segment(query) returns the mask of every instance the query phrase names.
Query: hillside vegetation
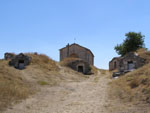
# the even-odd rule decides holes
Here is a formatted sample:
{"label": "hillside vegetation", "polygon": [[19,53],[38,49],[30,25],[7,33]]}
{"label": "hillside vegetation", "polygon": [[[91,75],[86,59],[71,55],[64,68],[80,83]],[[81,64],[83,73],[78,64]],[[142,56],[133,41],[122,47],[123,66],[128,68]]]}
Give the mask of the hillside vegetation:
{"label": "hillside vegetation", "polygon": [[[23,99],[27,98],[30,94],[34,94],[35,93],[37,89],[36,88],[38,84],[42,83],[42,81],[46,83],[46,82],[52,85],[53,85],[55,81],[51,79],[51,74],[58,74],[57,72],[59,69],[57,65],[56,66],[56,62],[49,58],[45,55],[37,55],[29,53],[31,54],[27,54],[32,57],[32,60],[31,65],[30,65],[24,70],[18,70],[13,67],[10,67],[8,64],[9,61],[5,60],[0,60],[0,111],[7,107],[8,106],[13,102],[16,102],[22,99]],[[44,81],[44,79],[48,80],[46,81]],[[47,76],[49,79],[46,79]],[[47,73],[48,72],[50,73]]]}
{"label": "hillside vegetation", "polygon": [[136,52],[138,53],[140,57],[144,58],[146,60],[146,64],[150,63],[150,51],[145,50],[147,49],[141,48],[143,49],[140,49]]}
{"label": "hillside vegetation", "polygon": [[27,69],[22,70],[18,70],[13,67],[10,67],[8,64],[9,61],[5,60],[0,60],[0,111],[1,111],[10,106],[11,106],[12,103],[20,102],[20,100],[28,98],[30,95],[34,94],[39,91],[40,91],[40,89],[46,85],[52,86],[57,85],[63,81],[72,81],[74,80],[79,81],[86,78],[83,75],[70,69],[69,68],[60,66],[59,63],[58,63],[47,56],[42,54],[27,53],[25,54],[32,57],[32,61],[30,65],[25,68]]}
{"label": "hillside vegetation", "polygon": [[11,102],[15,100],[15,101],[19,101],[18,100],[27,98],[30,93],[31,95],[31,87],[30,89],[29,85],[25,79],[24,81],[21,75],[21,72],[13,68],[8,66],[8,61],[0,60],[0,111],[7,107]]}
{"label": "hillside vegetation", "polygon": [[115,80],[111,83],[111,87],[110,92],[111,97],[118,98],[119,98],[124,102],[129,102],[136,103],[140,105],[142,103],[146,104],[150,104],[150,63],[149,65],[150,59],[150,51],[146,51],[145,49],[141,49],[137,51],[139,55],[145,59],[146,59],[146,64],[142,67],[132,72],[125,74],[127,75],[122,76],[119,78]]}

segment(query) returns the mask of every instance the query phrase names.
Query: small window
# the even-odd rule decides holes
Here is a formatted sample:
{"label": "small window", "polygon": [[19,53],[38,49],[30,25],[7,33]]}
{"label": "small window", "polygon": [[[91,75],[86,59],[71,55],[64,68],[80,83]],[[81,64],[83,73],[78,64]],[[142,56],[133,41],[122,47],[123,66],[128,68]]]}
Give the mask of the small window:
{"label": "small window", "polygon": [[117,68],[117,64],[115,60],[114,64],[114,68]]}

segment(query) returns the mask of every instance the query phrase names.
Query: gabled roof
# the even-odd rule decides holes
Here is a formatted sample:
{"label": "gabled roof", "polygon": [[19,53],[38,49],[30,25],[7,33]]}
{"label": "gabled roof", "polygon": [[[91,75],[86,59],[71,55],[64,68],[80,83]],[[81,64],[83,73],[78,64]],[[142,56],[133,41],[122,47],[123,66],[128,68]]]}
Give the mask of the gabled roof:
{"label": "gabled roof", "polygon": [[[78,44],[74,43],[68,46],[70,47],[75,45],[85,49],[90,52],[93,56],[94,58],[94,55],[91,50]],[[60,51],[66,48],[66,47],[62,48],[61,47]]]}
{"label": "gabled roof", "polygon": [[131,57],[131,55],[134,56],[138,57],[140,56],[136,53],[134,52],[130,52],[125,55],[121,57],[115,57],[109,62],[111,62],[116,59],[119,60],[121,60],[125,58],[130,55]]}
{"label": "gabled roof", "polygon": [[109,62],[111,62],[116,59],[119,60],[123,57],[115,57]]}

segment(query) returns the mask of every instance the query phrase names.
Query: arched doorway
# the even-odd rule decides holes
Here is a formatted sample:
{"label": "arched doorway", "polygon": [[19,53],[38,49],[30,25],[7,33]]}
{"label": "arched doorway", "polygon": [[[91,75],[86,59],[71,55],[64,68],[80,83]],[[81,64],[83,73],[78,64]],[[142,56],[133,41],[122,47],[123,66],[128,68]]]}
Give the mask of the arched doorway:
{"label": "arched doorway", "polygon": [[18,68],[20,69],[24,69],[25,67],[25,66],[24,62],[25,64],[24,60],[19,60],[18,63]]}
{"label": "arched doorway", "polygon": [[84,67],[82,66],[78,66],[78,72],[80,72],[84,73]]}

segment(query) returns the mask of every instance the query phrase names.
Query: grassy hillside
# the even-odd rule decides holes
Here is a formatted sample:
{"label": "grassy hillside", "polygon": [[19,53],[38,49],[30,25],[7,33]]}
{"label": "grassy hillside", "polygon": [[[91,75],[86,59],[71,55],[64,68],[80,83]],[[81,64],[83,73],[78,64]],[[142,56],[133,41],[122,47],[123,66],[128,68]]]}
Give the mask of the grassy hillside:
{"label": "grassy hillside", "polygon": [[38,68],[42,69],[43,71],[43,68],[46,72],[46,70],[53,71],[58,71],[59,69],[56,62],[47,56],[43,54],[37,54],[27,53],[26,55],[33,57],[32,58],[32,60],[31,65],[34,66],[32,65],[36,66],[34,65],[38,66]]}
{"label": "grassy hillside", "polygon": [[58,62],[56,62],[47,56],[43,54],[26,53],[26,55],[30,56],[32,57],[32,61],[30,65],[25,68],[27,69],[22,70],[18,70],[13,67],[10,67],[8,64],[9,61],[5,60],[0,60],[0,111],[4,110],[6,108],[12,104],[10,103],[15,103],[20,101],[20,100],[28,98],[30,95],[34,94],[46,85],[52,86],[57,85],[62,82],[65,81],[65,82],[70,81],[79,81],[85,79],[85,77],[81,74],[72,70],[71,69],[64,66],[60,66]]}
{"label": "grassy hillside", "polygon": [[127,75],[122,76],[119,78],[115,80],[111,83],[111,87],[110,92],[111,97],[117,98],[119,99],[120,97],[121,101],[126,102],[141,103],[150,104],[150,63],[149,65],[150,59],[150,52],[145,50],[139,50],[138,52],[140,56],[146,59],[146,65],[132,72],[125,74]]}
{"label": "grassy hillside", "polygon": [[13,102],[16,102],[22,99],[24,99],[28,97],[31,94],[35,93],[37,89],[37,86],[41,84],[41,85],[48,84],[52,85],[56,84],[57,79],[54,77],[51,76],[58,75],[58,71],[59,69],[57,65],[56,66],[56,62],[49,58],[45,55],[36,55],[31,53],[27,54],[32,57],[32,60],[31,65],[30,65],[24,70],[18,70],[13,67],[10,67],[8,64],[9,61],[4,60],[0,60],[0,111],[7,107],[8,106]]}
{"label": "grassy hillside", "polygon": [[8,61],[0,60],[0,111],[4,109],[2,108],[6,108],[9,104],[10,106],[10,103],[14,101],[17,102],[19,100],[27,98],[32,92],[31,91],[30,85],[29,85],[25,79],[24,81],[21,75],[21,72],[17,70],[12,67],[9,67],[8,65]]}
{"label": "grassy hillside", "polygon": [[0,60],[0,111],[2,110],[8,106],[13,102],[16,102],[22,99],[24,99],[28,97],[31,94],[35,93],[38,85],[43,85],[48,84],[52,85],[56,84],[56,78],[52,77],[52,75],[58,75],[58,71],[59,69],[55,61],[54,61],[45,55],[37,55],[30,53],[27,54],[32,57],[32,60],[31,65],[30,65],[24,70],[18,70],[13,67],[10,67],[8,64],[9,61],[4,60]]}
{"label": "grassy hillside", "polygon": [[138,53],[140,57],[144,58],[146,61],[146,63],[150,63],[150,51],[147,51],[147,50],[143,48],[144,49],[140,49],[136,52]]}

